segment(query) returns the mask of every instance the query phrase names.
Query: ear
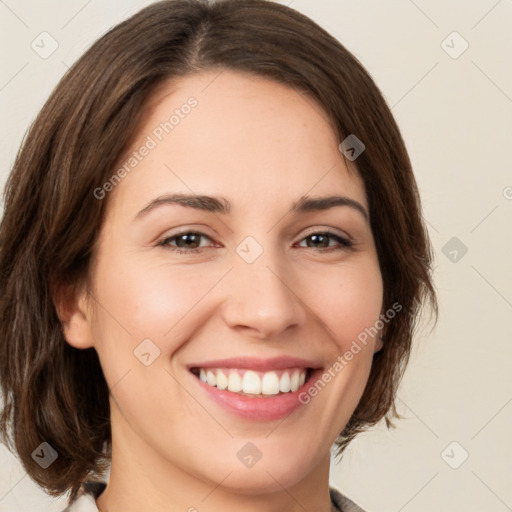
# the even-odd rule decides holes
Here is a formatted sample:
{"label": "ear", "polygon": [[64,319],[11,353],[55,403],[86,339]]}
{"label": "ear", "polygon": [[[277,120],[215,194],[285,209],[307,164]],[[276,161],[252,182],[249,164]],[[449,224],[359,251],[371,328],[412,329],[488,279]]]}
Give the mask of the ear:
{"label": "ear", "polygon": [[91,325],[91,311],[89,295],[84,287],[73,286],[69,285],[57,285],[54,289],[54,302],[57,313],[61,323],[65,339],[72,346],[78,349],[84,349],[94,347]]}
{"label": "ear", "polygon": [[[380,351],[383,347],[384,333],[386,329],[385,330],[385,326],[376,336],[374,340],[374,354]],[[381,311],[381,314],[379,318],[381,318],[386,313],[383,311]]]}
{"label": "ear", "polygon": [[374,349],[374,353],[376,353],[380,351],[383,347],[383,334],[384,333],[380,332],[379,333],[375,338]]}

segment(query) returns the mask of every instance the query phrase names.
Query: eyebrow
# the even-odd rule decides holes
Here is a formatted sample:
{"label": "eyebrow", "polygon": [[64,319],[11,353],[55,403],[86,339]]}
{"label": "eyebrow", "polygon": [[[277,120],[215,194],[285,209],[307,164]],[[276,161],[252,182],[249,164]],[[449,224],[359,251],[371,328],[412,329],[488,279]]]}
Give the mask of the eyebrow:
{"label": "eyebrow", "polygon": [[[212,213],[229,214],[231,210],[231,205],[228,200],[222,197],[216,197],[204,195],[172,194],[169,194],[158,197],[153,200],[145,207],[136,214],[135,219],[141,218],[153,210],[163,205],[175,204]],[[368,221],[369,217],[368,213],[362,204],[355,200],[346,196],[332,195],[324,197],[311,197],[303,196],[298,201],[294,202],[291,208],[291,213],[302,213],[327,210],[334,207],[341,206],[346,206],[356,210]]]}
{"label": "eyebrow", "polygon": [[338,206],[346,206],[356,210],[364,217],[366,221],[369,221],[369,214],[363,205],[357,201],[346,196],[332,195],[330,196],[313,198],[304,196],[292,205],[292,212],[301,213],[326,210]]}

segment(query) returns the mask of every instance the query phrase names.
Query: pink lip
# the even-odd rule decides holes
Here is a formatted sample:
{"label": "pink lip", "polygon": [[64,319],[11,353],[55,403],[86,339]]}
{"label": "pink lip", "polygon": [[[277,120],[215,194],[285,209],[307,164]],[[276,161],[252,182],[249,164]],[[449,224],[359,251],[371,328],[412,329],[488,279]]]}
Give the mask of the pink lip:
{"label": "pink lip", "polygon": [[267,371],[299,367],[317,369],[320,365],[317,363],[300,358],[285,356],[270,358],[259,358],[240,356],[241,357],[230,358],[204,362],[188,365],[188,369],[195,368],[232,368],[249,369],[257,371]]}
{"label": "pink lip", "polygon": [[[305,404],[299,400],[300,394],[313,385],[315,381],[321,377],[323,369],[319,368],[312,371],[310,378],[296,391],[263,398],[245,396],[226,390],[220,390],[203,382],[196,376],[192,376],[206,395],[223,409],[245,420],[258,421],[269,421],[285,418]],[[203,368],[224,366],[229,361],[233,368],[241,366],[247,368],[246,361],[242,366],[239,359],[226,360],[217,361],[213,364],[202,363],[196,366]],[[304,361],[287,358],[285,367],[290,366],[300,366],[312,368]],[[268,365],[261,367],[261,361],[251,368],[254,369],[269,369]],[[282,362],[275,360],[276,368],[281,368]]]}

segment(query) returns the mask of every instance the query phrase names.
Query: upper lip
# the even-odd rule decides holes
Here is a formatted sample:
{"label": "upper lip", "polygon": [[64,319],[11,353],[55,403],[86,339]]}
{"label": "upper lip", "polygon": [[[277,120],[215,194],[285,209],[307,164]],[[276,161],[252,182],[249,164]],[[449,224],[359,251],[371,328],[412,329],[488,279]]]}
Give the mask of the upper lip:
{"label": "upper lip", "polygon": [[295,357],[286,356],[282,356],[270,358],[258,358],[247,356],[235,357],[201,362],[188,365],[188,369],[197,368],[218,368],[249,369],[257,371],[267,371],[291,368],[309,368],[316,369],[321,366],[313,361]]}

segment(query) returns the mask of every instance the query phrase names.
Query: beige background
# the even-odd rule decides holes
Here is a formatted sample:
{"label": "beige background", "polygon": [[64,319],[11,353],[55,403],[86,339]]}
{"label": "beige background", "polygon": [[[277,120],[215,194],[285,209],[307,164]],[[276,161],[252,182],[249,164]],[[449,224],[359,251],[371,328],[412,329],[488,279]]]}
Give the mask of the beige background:
{"label": "beige background", "polygon": [[[383,92],[403,132],[416,173],[436,254],[436,277],[441,313],[436,330],[418,334],[414,355],[399,394],[400,410],[405,417],[391,433],[381,426],[363,435],[351,445],[342,463],[333,467],[332,482],[371,512],[504,512],[512,509],[512,444],[510,440],[512,417],[512,383],[510,364],[512,357],[512,176],[509,152],[512,130],[512,1],[504,0],[455,1],[397,0],[382,2],[378,0],[286,0],[291,6],[308,15],[342,41],[368,68]],[[102,1],[98,0],[4,0],[0,2],[0,113],[0,142],[1,180],[3,185],[24,132],[67,67],[104,31],[151,1],[147,0]],[[6,449],[0,446],[0,511],[60,511],[65,500],[51,500],[37,488]],[[51,56],[43,60],[31,47],[31,43],[42,32],[47,30],[60,46]],[[454,237],[469,249],[464,256],[456,246],[445,245]],[[470,457],[457,469],[451,468],[461,463],[466,451]],[[466,43],[470,45],[464,53],[453,59]]]}

